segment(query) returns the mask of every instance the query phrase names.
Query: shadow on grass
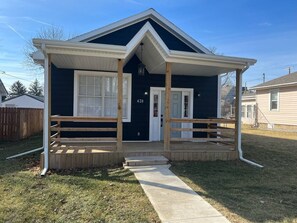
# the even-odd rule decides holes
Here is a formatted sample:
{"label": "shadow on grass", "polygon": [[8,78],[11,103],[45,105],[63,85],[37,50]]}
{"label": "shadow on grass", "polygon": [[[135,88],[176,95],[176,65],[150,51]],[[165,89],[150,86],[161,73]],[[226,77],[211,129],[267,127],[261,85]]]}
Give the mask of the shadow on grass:
{"label": "shadow on grass", "polygon": [[27,169],[33,166],[39,165],[40,152],[33,153],[25,156],[13,159],[7,160],[6,159],[7,157],[28,151],[34,149],[38,148],[42,146],[42,134],[38,134],[38,135],[33,136],[28,139],[21,140],[14,142],[0,142],[0,175],[17,172],[22,170]]}
{"label": "shadow on grass", "polygon": [[[297,141],[257,135],[247,134],[243,134],[243,145],[245,157],[264,165],[263,169],[256,168],[239,161],[226,162],[222,161],[210,162],[180,162],[174,163],[171,169],[195,190],[199,194],[205,198],[225,215],[233,222],[242,222],[243,219],[253,222],[265,222],[269,221],[284,222],[291,222],[297,219]],[[241,217],[235,217],[229,212],[235,213]]]}

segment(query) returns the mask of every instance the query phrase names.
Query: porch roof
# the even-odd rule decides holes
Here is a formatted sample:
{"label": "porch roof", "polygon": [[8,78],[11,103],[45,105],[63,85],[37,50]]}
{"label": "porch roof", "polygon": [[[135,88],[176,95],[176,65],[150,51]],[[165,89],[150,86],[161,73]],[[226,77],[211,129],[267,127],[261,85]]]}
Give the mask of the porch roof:
{"label": "porch roof", "polygon": [[143,54],[142,61],[145,65],[149,73],[154,74],[165,74],[165,62],[172,62],[172,74],[206,76],[212,76],[248,67],[256,63],[256,60],[252,59],[235,57],[222,56],[211,54],[205,54],[194,52],[177,51],[169,49],[149,22],[147,22],[130,41],[126,46],[103,44],[81,42],[65,41],[42,39],[33,39],[34,46],[39,50],[33,54],[33,59],[41,64],[44,60],[44,54],[52,54],[52,61],[58,68],[64,68],[98,70],[117,71],[117,59],[123,59],[125,65],[135,53],[140,59],[140,43],[143,43]]}

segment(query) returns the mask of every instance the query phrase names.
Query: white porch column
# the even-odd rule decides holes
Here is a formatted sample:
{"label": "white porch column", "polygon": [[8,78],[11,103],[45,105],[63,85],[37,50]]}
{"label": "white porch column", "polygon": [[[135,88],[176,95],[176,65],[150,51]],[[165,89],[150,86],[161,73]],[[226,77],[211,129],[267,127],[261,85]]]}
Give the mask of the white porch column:
{"label": "white porch column", "polygon": [[166,68],[165,87],[165,117],[164,136],[164,150],[166,151],[170,151],[170,124],[171,110],[170,112],[171,106],[171,78],[172,74],[171,67],[171,63],[167,62],[166,63]]}
{"label": "white porch column", "polygon": [[44,157],[44,169],[41,174],[41,175],[45,175],[47,170],[49,167],[49,160],[50,140],[50,129],[51,121],[50,123],[51,107],[51,55],[49,54],[45,54],[44,73],[44,103],[43,124],[43,137]]}
{"label": "white porch column", "polygon": [[242,71],[241,69],[237,69],[236,72],[236,89],[235,108],[235,148],[237,150],[241,148],[241,117],[242,107],[241,103],[242,93]]}
{"label": "white porch column", "polygon": [[122,110],[123,104],[123,61],[124,60],[120,59],[118,61],[118,92],[117,99],[118,97],[117,115],[117,151],[121,151],[123,150],[122,145],[122,119],[123,113],[122,115],[123,108]]}

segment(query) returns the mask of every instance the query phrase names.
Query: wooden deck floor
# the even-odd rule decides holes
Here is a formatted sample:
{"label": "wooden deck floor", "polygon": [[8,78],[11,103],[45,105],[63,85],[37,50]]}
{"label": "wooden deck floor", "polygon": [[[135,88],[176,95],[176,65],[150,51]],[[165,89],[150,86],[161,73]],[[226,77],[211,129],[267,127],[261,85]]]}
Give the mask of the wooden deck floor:
{"label": "wooden deck floor", "polygon": [[[234,160],[238,158],[238,154],[233,147],[225,145],[213,143],[193,142],[179,142],[171,143],[171,147],[170,151],[164,151],[164,147],[162,142],[123,142],[123,152],[116,151],[115,144],[109,143],[80,143],[64,144],[60,146],[54,146],[50,153],[50,168],[55,169],[84,168],[97,167],[122,163],[125,156],[148,156],[163,155],[172,161],[191,161],[198,160],[202,161],[215,160]],[[43,154],[41,158],[43,159]]]}

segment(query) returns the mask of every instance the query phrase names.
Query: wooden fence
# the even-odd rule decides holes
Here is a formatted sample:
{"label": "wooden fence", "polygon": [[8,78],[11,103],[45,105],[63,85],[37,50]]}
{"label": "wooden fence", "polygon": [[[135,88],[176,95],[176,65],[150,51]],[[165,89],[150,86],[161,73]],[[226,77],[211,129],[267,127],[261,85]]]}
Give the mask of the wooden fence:
{"label": "wooden fence", "polygon": [[42,131],[43,127],[43,109],[25,108],[8,108],[4,107],[0,109],[0,141],[13,141],[26,138],[32,135]]}

